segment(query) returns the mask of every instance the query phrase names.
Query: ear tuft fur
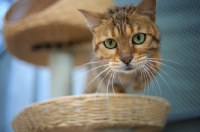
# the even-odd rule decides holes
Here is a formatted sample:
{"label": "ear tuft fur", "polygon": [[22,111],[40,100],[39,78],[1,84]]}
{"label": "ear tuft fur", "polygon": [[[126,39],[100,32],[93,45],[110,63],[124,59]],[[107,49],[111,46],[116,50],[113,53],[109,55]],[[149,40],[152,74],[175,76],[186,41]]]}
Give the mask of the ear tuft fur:
{"label": "ear tuft fur", "polygon": [[99,13],[88,11],[80,9],[77,10],[80,11],[84,16],[86,20],[88,28],[90,28],[91,32],[92,31],[94,27],[99,26],[101,23],[102,15]]}
{"label": "ear tuft fur", "polygon": [[137,6],[136,13],[147,15],[149,16],[152,21],[155,21],[155,16],[156,12],[155,14],[156,10],[155,12],[156,6],[156,0],[142,0],[142,2]]}

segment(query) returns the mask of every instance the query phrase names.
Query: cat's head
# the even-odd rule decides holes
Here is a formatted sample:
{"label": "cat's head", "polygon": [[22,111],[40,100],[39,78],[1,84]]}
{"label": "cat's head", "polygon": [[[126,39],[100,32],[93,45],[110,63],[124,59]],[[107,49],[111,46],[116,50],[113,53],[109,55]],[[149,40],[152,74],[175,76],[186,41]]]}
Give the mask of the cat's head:
{"label": "cat's head", "polygon": [[132,73],[142,67],[151,59],[160,58],[159,50],[160,34],[158,29],[155,23],[155,14],[156,0],[144,0],[137,6],[132,5],[121,7],[113,7],[109,9],[103,13],[99,13],[83,10],[79,10],[85,17],[89,28],[93,34],[93,48],[95,53],[98,58],[109,63],[109,66],[113,69],[118,72]]}

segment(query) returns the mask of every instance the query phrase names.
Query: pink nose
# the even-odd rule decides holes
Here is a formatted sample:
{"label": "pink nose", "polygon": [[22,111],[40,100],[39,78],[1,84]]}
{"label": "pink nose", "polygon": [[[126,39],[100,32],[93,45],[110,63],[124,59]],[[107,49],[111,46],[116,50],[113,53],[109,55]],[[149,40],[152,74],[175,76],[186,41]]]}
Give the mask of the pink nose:
{"label": "pink nose", "polygon": [[133,57],[131,56],[126,56],[124,57],[119,58],[122,60],[120,61],[122,61],[127,65],[130,63]]}

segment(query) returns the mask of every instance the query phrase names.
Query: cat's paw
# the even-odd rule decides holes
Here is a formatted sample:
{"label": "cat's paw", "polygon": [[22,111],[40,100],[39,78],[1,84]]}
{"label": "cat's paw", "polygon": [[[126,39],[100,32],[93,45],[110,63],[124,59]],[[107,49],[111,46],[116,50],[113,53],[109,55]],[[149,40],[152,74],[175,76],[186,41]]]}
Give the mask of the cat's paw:
{"label": "cat's paw", "polygon": [[112,92],[119,93],[126,93],[125,88],[118,85],[115,85],[114,87],[114,91]]}
{"label": "cat's paw", "polygon": [[136,92],[138,92],[144,89],[144,88],[139,87],[141,86],[135,86],[134,88],[133,86],[133,91]]}

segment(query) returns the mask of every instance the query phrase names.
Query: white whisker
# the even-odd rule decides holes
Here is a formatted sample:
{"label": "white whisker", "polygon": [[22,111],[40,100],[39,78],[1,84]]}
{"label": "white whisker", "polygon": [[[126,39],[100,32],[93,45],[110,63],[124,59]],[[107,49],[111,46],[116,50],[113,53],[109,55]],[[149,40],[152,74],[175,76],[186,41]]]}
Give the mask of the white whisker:
{"label": "white whisker", "polygon": [[160,91],[160,96],[162,97],[161,87],[160,86],[158,82],[158,81],[155,76],[148,67],[144,68],[149,71],[150,74],[154,77]]}
{"label": "white whisker", "polygon": [[176,64],[180,65],[184,66],[183,65],[177,62],[170,60],[164,59],[152,58],[148,58],[148,60],[154,60],[159,61],[159,60],[171,62]]}
{"label": "white whisker", "polygon": [[[152,83],[152,90],[153,88],[156,92],[156,95],[158,95],[158,93],[156,89],[156,85],[153,80],[153,78],[150,74],[150,73],[147,74],[149,75],[151,82],[149,83]],[[155,79],[155,76],[154,77]]]}
{"label": "white whisker", "polygon": [[[141,81],[143,77],[144,79],[145,87],[147,84],[145,83],[147,83],[145,78],[145,74],[146,74],[144,69],[142,68],[145,66],[142,66],[140,70],[141,76],[140,77]],[[143,93],[145,96],[146,89],[144,89],[144,93]]]}
{"label": "white whisker", "polygon": [[[111,68],[106,74],[102,80],[101,80],[97,89],[96,94],[97,95],[99,89],[101,84],[106,77],[112,70]],[[96,95],[95,97],[95,103],[96,101]]]}
{"label": "white whisker", "polygon": [[173,79],[170,77],[168,73],[167,73],[161,68],[153,64],[149,63],[150,65],[154,66],[167,75],[174,83],[178,88],[177,82],[176,84]]}
{"label": "white whisker", "polygon": [[88,62],[91,62],[95,60],[96,57],[93,51],[94,57]]}
{"label": "white whisker", "polygon": [[[145,86],[146,88],[148,84],[148,80],[150,84],[151,79],[150,81],[151,77],[148,71],[145,70],[145,71],[144,74],[145,72],[144,77],[146,81],[145,82]],[[149,89],[147,89],[147,96],[149,93]],[[145,69],[145,64],[143,68]]]}
{"label": "white whisker", "polygon": [[[151,77],[148,72],[143,72],[145,73],[144,77],[145,83],[145,87],[147,87],[148,83],[148,80],[150,84],[151,78]],[[147,103],[147,96],[146,97],[144,105],[145,104]],[[149,94],[149,89],[147,89],[147,95]],[[146,88],[144,89],[146,90]]]}
{"label": "white whisker", "polygon": [[120,73],[118,71],[118,76],[119,80],[122,85],[125,91],[125,87],[123,83],[122,82],[120,75],[119,76]]}
{"label": "white whisker", "polygon": [[97,62],[92,62],[86,63],[82,65],[76,67],[71,70],[74,70],[78,68],[83,67],[87,65],[92,64],[101,63],[101,61]]}
{"label": "white whisker", "polygon": [[114,79],[116,75],[116,74],[115,70],[112,78],[112,89],[115,96],[115,97],[118,101],[119,103],[118,97],[117,99],[116,95],[113,84],[115,79]]}
{"label": "white whisker", "polygon": [[107,86],[107,100],[109,100],[108,95],[108,88],[110,81],[111,78],[113,74],[113,70],[109,78]]}
{"label": "white whisker", "polygon": [[96,69],[106,66],[110,65],[108,64],[104,65],[99,66],[87,71],[88,72],[85,72],[78,77],[75,78],[67,82],[65,83],[67,83],[71,82],[75,80],[88,73]]}
{"label": "white whisker", "polygon": [[[169,85],[159,72],[158,72],[154,69],[156,68],[151,67],[155,65],[152,65],[154,64],[148,63],[151,69],[155,71],[156,72],[157,72],[157,73],[167,85],[167,86],[174,97],[175,97]],[[169,78],[169,75],[160,68],[159,69],[167,75],[168,75]],[[155,66],[155,67],[159,68],[156,66]],[[170,78],[173,80],[171,77]]]}
{"label": "white whisker", "polygon": [[154,62],[162,65],[168,67],[166,68],[171,68],[173,70],[177,72],[179,72],[179,71],[170,66],[167,65],[161,62],[152,60],[146,60],[149,62]]}
{"label": "white whisker", "polygon": [[85,90],[87,87],[88,86],[98,77],[103,73],[109,69],[111,68],[109,67],[99,73],[94,79],[93,78],[91,82],[90,80],[90,84],[89,82],[85,87],[82,92],[85,91]]}

